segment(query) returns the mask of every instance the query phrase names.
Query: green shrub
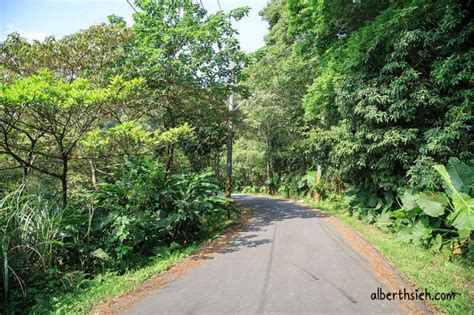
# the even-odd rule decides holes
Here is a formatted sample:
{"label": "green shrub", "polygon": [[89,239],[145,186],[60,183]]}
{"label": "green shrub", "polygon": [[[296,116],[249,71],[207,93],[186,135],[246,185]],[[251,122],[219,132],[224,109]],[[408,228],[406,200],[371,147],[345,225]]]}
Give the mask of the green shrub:
{"label": "green shrub", "polygon": [[[469,165],[456,158],[450,158],[446,167],[441,165],[435,165],[434,168],[443,183],[444,191],[426,191],[415,193],[407,190],[396,201],[392,194],[387,193],[382,197],[374,193],[367,193],[368,190],[359,190],[353,189],[346,194],[346,199],[353,215],[359,217],[363,222],[373,224],[384,230],[391,230],[397,233],[397,240],[408,243],[420,244],[431,246],[432,250],[438,251],[443,248],[451,254],[462,254],[473,256],[471,235],[474,225],[474,199],[472,199],[474,182],[474,164]],[[396,209],[397,203],[401,206]]]}
{"label": "green shrub", "polygon": [[219,195],[219,188],[213,181],[214,172],[208,171],[187,175],[173,175],[166,173],[160,163],[149,159],[136,157],[124,160],[123,165],[106,168],[106,175],[101,177],[95,191],[81,191],[71,195],[69,204],[64,209],[53,197],[40,194],[25,193],[23,187],[0,200],[0,232],[2,263],[2,296],[8,311],[13,309],[26,311],[36,304],[42,309],[53,309],[55,296],[68,292],[84,285],[97,274],[105,272],[116,272],[121,274],[144,265],[157,257],[165,258],[175,251],[214,233],[213,228],[218,226],[239,209],[230,205],[230,200]]}
{"label": "green shrub", "polygon": [[57,263],[57,254],[62,244],[60,240],[60,230],[63,217],[62,207],[56,200],[45,197],[43,192],[28,195],[24,191],[24,185],[4,197],[0,202],[0,252],[2,259],[2,268],[1,272],[2,278],[2,295],[5,307],[9,308],[14,307],[16,303],[7,303],[11,300],[15,301],[21,296],[26,296],[27,285],[31,283],[30,275],[34,273],[46,273],[51,267]]}

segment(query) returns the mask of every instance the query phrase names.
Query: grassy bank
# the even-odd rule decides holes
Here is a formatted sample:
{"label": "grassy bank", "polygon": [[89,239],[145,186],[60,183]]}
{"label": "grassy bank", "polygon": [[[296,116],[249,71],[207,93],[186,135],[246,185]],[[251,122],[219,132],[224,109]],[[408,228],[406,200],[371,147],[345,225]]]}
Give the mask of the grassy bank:
{"label": "grassy bank", "polygon": [[[449,314],[473,314],[474,310],[474,264],[464,259],[447,257],[441,252],[435,253],[424,247],[411,244],[407,244],[396,241],[396,235],[392,233],[383,231],[373,225],[367,224],[350,215],[343,205],[336,202],[322,201],[316,205],[309,200],[305,200],[305,205],[315,208],[332,215],[348,225],[381,252],[404,277],[411,285],[421,290],[427,289],[431,293],[454,292],[459,293],[454,300],[434,300],[429,302],[436,311]],[[286,198],[282,196],[278,198]]]}
{"label": "grassy bank", "polygon": [[95,307],[100,303],[120,296],[136,288],[154,275],[161,273],[191,254],[199,248],[199,245],[195,244],[190,246],[176,251],[168,257],[162,258],[156,258],[149,265],[134,271],[128,272],[122,275],[118,275],[113,273],[107,273],[101,274],[90,280],[84,288],[79,288],[75,291],[66,295],[60,297],[53,301],[56,306],[56,312],[62,314],[82,314],[90,310]]}
{"label": "grassy bank", "polygon": [[138,287],[152,277],[166,270],[207,245],[222,234],[226,228],[237,222],[239,218],[236,214],[230,219],[224,219],[226,216],[218,216],[224,220],[212,220],[212,222],[206,222],[207,227],[201,240],[185,247],[175,249],[169,254],[165,256],[150,257],[149,263],[145,264],[141,267],[123,274],[111,273],[103,273],[96,276],[93,279],[87,280],[79,285],[72,292],[65,294],[59,294],[46,301],[42,301],[34,307],[32,313],[48,313],[52,308],[56,314],[83,314],[105,302],[118,297]]}

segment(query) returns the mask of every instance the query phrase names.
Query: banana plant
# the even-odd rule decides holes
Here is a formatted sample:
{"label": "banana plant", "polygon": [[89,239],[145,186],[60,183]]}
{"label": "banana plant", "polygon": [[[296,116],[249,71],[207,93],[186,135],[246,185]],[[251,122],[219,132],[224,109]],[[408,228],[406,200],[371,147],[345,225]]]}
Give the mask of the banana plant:
{"label": "banana plant", "polygon": [[[441,176],[447,188],[447,192],[451,199],[451,205],[453,210],[448,216],[448,221],[460,231],[464,231],[468,233],[474,229],[474,198],[468,194],[472,189],[473,180],[474,178],[472,170],[468,168],[469,172],[467,173],[458,173],[458,169],[452,167],[449,173],[445,166],[441,165],[435,165],[434,167]],[[464,180],[464,175],[467,181]]]}
{"label": "banana plant", "polygon": [[466,240],[474,229],[474,199],[472,196],[474,181],[474,167],[466,164],[455,158],[450,158],[446,167],[442,165],[434,165],[434,169],[439,173],[443,181],[443,185],[445,192],[421,192],[417,194],[406,192],[401,198],[403,209],[408,212],[422,212],[428,216],[438,218],[445,221],[446,225],[454,227],[458,232],[461,241]]}

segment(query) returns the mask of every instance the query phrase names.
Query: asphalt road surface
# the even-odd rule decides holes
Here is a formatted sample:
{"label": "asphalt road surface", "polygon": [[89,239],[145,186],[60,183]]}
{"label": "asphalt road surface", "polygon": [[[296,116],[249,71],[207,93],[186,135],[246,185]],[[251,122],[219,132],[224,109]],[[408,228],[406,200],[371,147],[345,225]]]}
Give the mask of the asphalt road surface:
{"label": "asphalt road surface", "polygon": [[370,296],[378,287],[385,288],[365,259],[352,249],[329,223],[321,218],[317,213],[287,201],[253,196],[238,195],[233,198],[252,209],[253,217],[240,233],[230,240],[227,246],[210,259],[155,291],[123,312],[123,314],[331,314],[399,314],[404,312],[395,301],[371,301]]}

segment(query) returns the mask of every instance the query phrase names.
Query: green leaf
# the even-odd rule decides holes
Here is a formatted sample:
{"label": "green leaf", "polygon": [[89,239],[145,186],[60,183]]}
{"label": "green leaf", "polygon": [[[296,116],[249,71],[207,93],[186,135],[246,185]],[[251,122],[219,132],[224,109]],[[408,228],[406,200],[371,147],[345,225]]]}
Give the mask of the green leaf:
{"label": "green leaf", "polygon": [[472,239],[469,243],[468,248],[468,257],[470,260],[474,260],[474,242]]}
{"label": "green leaf", "polygon": [[467,230],[471,231],[474,230],[474,210],[473,212],[474,197],[473,199],[469,199],[469,203],[470,207],[465,205],[457,209],[456,210],[453,214],[449,216],[449,219],[453,220],[452,225],[458,229],[459,230]]}
{"label": "green leaf", "polygon": [[306,177],[308,187],[312,187],[316,184],[316,180],[317,172],[315,171],[307,171]]}
{"label": "green leaf", "polygon": [[431,243],[431,247],[430,250],[432,250],[434,252],[439,252],[441,248],[443,243],[442,242],[442,236],[439,234],[437,234],[436,238],[432,239]]}
{"label": "green leaf", "polygon": [[414,244],[420,244],[425,243],[425,241],[431,237],[432,230],[423,224],[422,221],[418,221],[416,225],[413,227],[412,232],[412,240]]}
{"label": "green leaf", "polygon": [[373,223],[375,220],[375,209],[371,208],[370,207],[367,211],[367,213],[363,219],[363,222],[369,224]]}
{"label": "green leaf", "polygon": [[172,242],[169,246],[169,250],[171,251],[181,248],[181,245],[176,242]]}
{"label": "green leaf", "polygon": [[438,192],[423,192],[418,194],[416,200],[417,203],[423,211],[423,212],[432,217],[438,217],[444,214],[445,208],[449,201],[445,193]]}
{"label": "green leaf", "polygon": [[101,248],[99,248],[92,252],[92,256],[102,260],[109,260],[110,258],[110,256]]}
{"label": "green leaf", "polygon": [[471,233],[471,231],[469,230],[462,229],[458,230],[458,231],[460,243],[462,243],[468,239]]}
{"label": "green leaf", "polygon": [[453,190],[455,190],[455,187],[454,187],[449,174],[448,173],[444,165],[434,165],[433,167],[441,176],[445,184],[446,184],[450,191]]}
{"label": "green leaf", "polygon": [[451,194],[453,200],[453,204],[456,203],[457,207],[455,205],[456,212],[449,215],[448,219],[454,218],[460,210],[462,208],[467,209],[472,212],[473,207],[472,203],[468,202],[467,199],[468,195],[462,193],[457,190],[454,186],[446,169],[443,165],[436,165],[432,167],[434,167],[442,177],[446,185],[448,186],[452,193]]}
{"label": "green leaf", "polygon": [[405,191],[405,192],[400,199],[401,199],[402,205],[404,210],[409,211],[417,207],[418,206],[416,201],[417,197],[417,196],[412,193],[408,191]]}
{"label": "green leaf", "polygon": [[453,208],[458,209],[464,206],[466,206],[466,201],[468,204],[470,197],[469,195],[462,193],[458,193],[460,194],[454,194],[450,197],[452,197]]}
{"label": "green leaf", "polygon": [[446,167],[447,172],[451,179],[452,185],[459,191],[463,193],[469,193],[471,188],[474,183],[474,173],[473,168],[464,163],[457,158],[450,158]]}
{"label": "green leaf", "polygon": [[397,219],[404,219],[406,216],[406,211],[403,209],[399,209],[397,210],[392,212],[393,217]]}
{"label": "green leaf", "polygon": [[412,234],[410,229],[406,228],[405,229],[401,229],[397,234],[397,241],[399,241],[403,243],[410,243],[412,239]]}
{"label": "green leaf", "polygon": [[375,225],[384,230],[386,230],[393,222],[393,220],[391,218],[391,213],[387,211],[379,215],[375,224]]}

